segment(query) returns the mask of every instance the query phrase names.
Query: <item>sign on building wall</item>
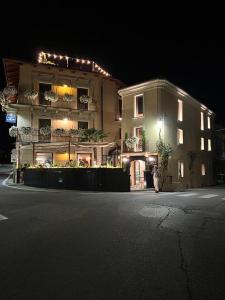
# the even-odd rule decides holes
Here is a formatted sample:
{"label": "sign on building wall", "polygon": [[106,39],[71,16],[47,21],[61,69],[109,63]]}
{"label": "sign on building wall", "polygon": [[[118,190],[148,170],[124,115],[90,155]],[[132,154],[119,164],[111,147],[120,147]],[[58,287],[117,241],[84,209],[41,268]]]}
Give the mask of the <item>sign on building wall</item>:
{"label": "sign on building wall", "polygon": [[16,123],[16,119],[17,119],[15,114],[9,113],[10,114],[6,114],[5,122],[6,121],[8,123],[12,123],[12,124]]}

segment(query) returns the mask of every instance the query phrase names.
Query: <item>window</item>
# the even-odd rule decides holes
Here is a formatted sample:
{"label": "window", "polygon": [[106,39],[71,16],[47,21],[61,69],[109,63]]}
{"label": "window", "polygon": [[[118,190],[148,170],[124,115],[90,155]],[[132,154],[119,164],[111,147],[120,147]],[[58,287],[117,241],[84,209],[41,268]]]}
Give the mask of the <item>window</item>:
{"label": "window", "polygon": [[[50,142],[51,140],[51,119],[39,119],[39,142]],[[47,128],[49,127],[50,129],[49,133],[48,133],[47,129],[45,134],[42,134],[40,131],[41,128]]]}
{"label": "window", "polygon": [[208,151],[211,151],[211,139],[208,139]]}
{"label": "window", "polygon": [[41,153],[36,153],[36,162],[39,164],[43,164],[47,163],[51,165],[53,162],[53,154],[50,152],[39,152]]}
{"label": "window", "polygon": [[183,101],[182,100],[178,100],[178,121],[183,121]]}
{"label": "window", "polygon": [[201,130],[204,130],[204,114],[205,113],[201,112]]}
{"label": "window", "polygon": [[119,128],[119,139],[121,139],[121,128]]}
{"label": "window", "polygon": [[183,178],[184,176],[184,162],[182,161],[178,161],[178,178]]}
{"label": "window", "polygon": [[78,129],[88,129],[88,122],[84,121],[78,121]]}
{"label": "window", "polygon": [[178,129],[177,132],[177,143],[179,144],[183,144],[183,130],[182,129]]}
{"label": "window", "polygon": [[206,175],[205,164],[201,164],[201,172],[202,176],[205,176]]}
{"label": "window", "polygon": [[122,99],[119,99],[119,117],[122,117]]}
{"label": "window", "polygon": [[78,165],[81,167],[90,167],[92,164],[92,154],[88,153],[78,153],[77,156]]}
{"label": "window", "polygon": [[88,103],[84,103],[80,102],[80,97],[84,95],[86,95],[87,97],[88,93],[88,89],[86,88],[77,88],[77,109],[84,110],[88,110]]}
{"label": "window", "polygon": [[138,144],[135,145],[135,150],[138,151],[142,151],[140,152],[144,151],[143,148],[143,127],[138,127],[134,128],[134,137],[135,135],[138,139]]}
{"label": "window", "polygon": [[201,138],[201,150],[204,150],[204,138]]}
{"label": "window", "polygon": [[211,129],[211,119],[208,115],[207,120],[207,125],[208,129]]}
{"label": "window", "polygon": [[50,85],[52,84],[40,83],[39,84],[39,104],[42,105],[51,105],[51,102],[46,100],[45,101],[45,97],[44,95],[46,91],[51,91],[52,86]]}
{"label": "window", "polygon": [[144,100],[143,95],[138,95],[136,96],[135,97],[135,108],[134,106],[135,110],[134,108],[135,115],[134,113],[135,117],[139,117],[143,116],[143,108]]}

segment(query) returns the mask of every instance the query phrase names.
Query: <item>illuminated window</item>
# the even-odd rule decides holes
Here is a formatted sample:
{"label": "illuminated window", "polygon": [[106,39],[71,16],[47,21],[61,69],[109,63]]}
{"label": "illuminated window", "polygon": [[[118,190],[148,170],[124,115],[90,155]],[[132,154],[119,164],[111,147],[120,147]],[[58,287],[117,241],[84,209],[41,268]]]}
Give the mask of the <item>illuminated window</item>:
{"label": "illuminated window", "polygon": [[209,116],[207,118],[207,125],[208,129],[211,129],[211,120]]}
{"label": "illuminated window", "polygon": [[135,97],[134,113],[135,118],[136,117],[142,117],[144,113],[144,99],[143,95],[138,95],[136,96]]}
{"label": "illuminated window", "polygon": [[182,129],[178,129],[177,132],[177,143],[179,144],[183,144],[183,130]]}
{"label": "illuminated window", "polygon": [[134,136],[138,138],[138,142],[135,146],[135,151],[143,151],[143,127],[135,127],[134,130]]}
{"label": "illuminated window", "polygon": [[206,175],[205,164],[201,164],[201,172],[202,176],[205,176]]}
{"label": "illuminated window", "polygon": [[208,139],[208,151],[211,151],[211,139]]}
{"label": "illuminated window", "polygon": [[178,161],[178,178],[183,178],[184,176],[184,162],[182,161]]}
{"label": "illuminated window", "polygon": [[178,121],[183,121],[183,101],[182,100],[178,100]]}
{"label": "illuminated window", "polygon": [[201,138],[201,150],[204,150],[204,138]]}
{"label": "illuminated window", "polygon": [[201,130],[204,130],[204,114],[205,113],[201,112]]}

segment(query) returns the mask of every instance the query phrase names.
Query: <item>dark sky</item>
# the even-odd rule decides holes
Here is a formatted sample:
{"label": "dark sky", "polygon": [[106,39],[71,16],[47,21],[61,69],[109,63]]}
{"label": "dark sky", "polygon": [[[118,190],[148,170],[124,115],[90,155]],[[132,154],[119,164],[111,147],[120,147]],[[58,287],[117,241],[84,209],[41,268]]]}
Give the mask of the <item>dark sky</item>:
{"label": "dark sky", "polygon": [[[40,7],[31,11],[16,15],[16,7],[12,27],[8,26],[2,21],[0,30],[2,41],[0,49],[0,88],[4,88],[4,78],[2,62],[2,57],[6,56],[29,60],[36,60],[37,50],[46,50],[60,54],[89,58],[95,60],[114,76],[122,80],[128,85],[155,78],[165,78],[187,91],[188,93],[202,102],[216,113],[218,122],[225,123],[224,110],[225,60],[224,56],[225,52],[222,35],[218,35],[218,30],[202,25],[201,20],[191,16],[179,18],[172,24],[173,17],[165,19],[163,14],[157,14],[157,11],[152,10],[145,12],[146,7],[133,8],[133,13],[125,17],[125,10],[121,11],[121,7],[114,7],[110,14],[111,7],[106,8],[106,13],[100,13],[97,8],[82,7],[75,11],[68,5],[60,11],[60,7],[53,8],[45,3],[45,7]],[[0,131],[2,137],[0,147],[8,141],[6,137],[6,129],[1,116]],[[188,26],[182,27],[185,22]]]}

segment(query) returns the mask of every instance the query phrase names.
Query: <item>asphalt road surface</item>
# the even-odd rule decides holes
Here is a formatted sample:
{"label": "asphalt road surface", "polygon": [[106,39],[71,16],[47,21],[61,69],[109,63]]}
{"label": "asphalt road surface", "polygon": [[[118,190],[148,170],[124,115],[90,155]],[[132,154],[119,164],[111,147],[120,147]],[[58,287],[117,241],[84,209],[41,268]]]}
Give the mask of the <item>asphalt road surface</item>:
{"label": "asphalt road surface", "polygon": [[[113,193],[104,193],[44,190],[25,190],[6,187],[0,184],[0,300],[16,299],[65,300],[75,299],[84,300],[115,300],[184,299],[225,299],[225,189],[221,188],[200,189],[179,193],[156,193],[151,192]],[[0,175],[2,181],[6,175]]]}

